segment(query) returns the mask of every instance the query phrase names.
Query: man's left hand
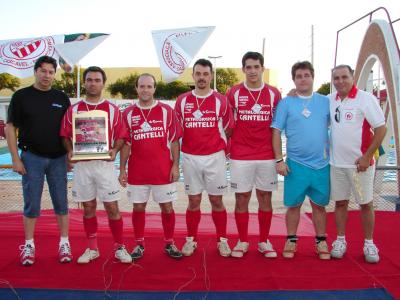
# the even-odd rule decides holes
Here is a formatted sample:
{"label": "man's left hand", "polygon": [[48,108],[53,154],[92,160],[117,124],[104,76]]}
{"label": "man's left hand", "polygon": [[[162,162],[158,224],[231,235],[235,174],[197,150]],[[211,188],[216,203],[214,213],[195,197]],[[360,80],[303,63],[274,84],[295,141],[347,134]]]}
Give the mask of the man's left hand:
{"label": "man's left hand", "polygon": [[356,160],[355,163],[357,167],[357,171],[360,172],[365,172],[370,165],[370,159],[364,156],[362,156]]}
{"label": "man's left hand", "polygon": [[170,174],[170,181],[173,182],[177,182],[179,179],[179,166],[174,164],[171,169]]}

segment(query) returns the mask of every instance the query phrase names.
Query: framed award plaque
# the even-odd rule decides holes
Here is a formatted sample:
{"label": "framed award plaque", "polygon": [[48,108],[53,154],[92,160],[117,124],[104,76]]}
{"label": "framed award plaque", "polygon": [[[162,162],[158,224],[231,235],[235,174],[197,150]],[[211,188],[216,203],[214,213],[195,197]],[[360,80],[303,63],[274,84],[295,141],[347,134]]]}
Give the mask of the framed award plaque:
{"label": "framed award plaque", "polygon": [[105,159],[110,159],[109,150],[108,123],[108,116],[107,112],[99,110],[95,110],[82,113],[74,113],[72,118],[73,152],[72,161],[86,160]]}

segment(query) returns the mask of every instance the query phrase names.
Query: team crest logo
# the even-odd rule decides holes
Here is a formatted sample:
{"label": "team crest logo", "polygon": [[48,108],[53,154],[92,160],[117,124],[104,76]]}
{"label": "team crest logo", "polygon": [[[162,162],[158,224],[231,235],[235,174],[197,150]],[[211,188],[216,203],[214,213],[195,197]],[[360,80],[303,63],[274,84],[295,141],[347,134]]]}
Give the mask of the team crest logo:
{"label": "team crest logo", "polygon": [[345,115],[345,120],[350,121],[353,119],[353,114],[350,112],[346,112]]}
{"label": "team crest logo", "polygon": [[27,69],[32,67],[37,59],[41,56],[47,55],[48,56],[53,56],[55,49],[55,40],[51,37],[45,37],[31,40],[27,40],[11,41],[7,43],[0,46],[0,64],[10,66],[17,69]]}
{"label": "team crest logo", "polygon": [[179,50],[174,47],[173,43],[173,39],[177,39],[191,35],[194,33],[189,31],[187,32],[180,32],[174,33],[168,36],[165,40],[162,49],[162,56],[165,63],[171,71],[179,75],[183,73],[187,64],[186,60],[180,52],[179,54]]}

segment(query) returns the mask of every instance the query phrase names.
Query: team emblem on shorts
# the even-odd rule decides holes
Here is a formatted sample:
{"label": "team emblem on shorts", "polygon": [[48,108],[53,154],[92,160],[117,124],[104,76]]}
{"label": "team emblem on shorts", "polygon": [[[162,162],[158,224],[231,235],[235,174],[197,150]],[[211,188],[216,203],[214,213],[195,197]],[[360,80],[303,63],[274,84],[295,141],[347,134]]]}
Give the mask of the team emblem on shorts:
{"label": "team emblem on shorts", "polygon": [[350,112],[346,112],[345,115],[345,120],[349,121],[353,119],[353,114]]}

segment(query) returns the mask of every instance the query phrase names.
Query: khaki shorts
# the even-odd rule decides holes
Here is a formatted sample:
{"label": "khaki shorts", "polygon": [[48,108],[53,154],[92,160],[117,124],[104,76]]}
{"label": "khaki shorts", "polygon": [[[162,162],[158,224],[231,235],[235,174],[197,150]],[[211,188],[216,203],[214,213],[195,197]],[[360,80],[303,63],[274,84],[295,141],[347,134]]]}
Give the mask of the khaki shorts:
{"label": "khaki shorts", "polygon": [[375,166],[371,166],[364,172],[357,172],[357,169],[353,168],[342,168],[331,166],[331,175],[330,173],[331,181],[331,198],[333,201],[348,200],[350,199],[351,194],[353,194],[356,204],[367,204],[373,200],[373,185],[375,169]]}
{"label": "khaki shorts", "polygon": [[263,191],[276,191],[278,187],[278,181],[276,169],[276,164],[275,160],[231,160],[231,189],[233,192],[242,193],[252,191],[254,185],[256,189]]}
{"label": "khaki shorts", "polygon": [[169,183],[171,184],[157,185],[128,185],[127,192],[128,199],[133,203],[147,203],[150,197],[151,192],[153,200],[157,203],[163,203],[172,202],[177,200],[177,188],[175,183]]}
{"label": "khaki shorts", "polygon": [[191,195],[196,195],[201,194],[204,189],[209,195],[223,195],[227,189],[226,168],[225,152],[223,150],[209,155],[193,155],[182,153],[182,163],[184,179],[185,189],[186,194]]}
{"label": "khaki shorts", "polygon": [[74,167],[74,174],[72,192],[73,200],[76,202],[86,202],[95,199],[104,202],[112,202],[120,199],[120,186],[115,171],[114,161],[93,160],[89,161],[77,162]]}

